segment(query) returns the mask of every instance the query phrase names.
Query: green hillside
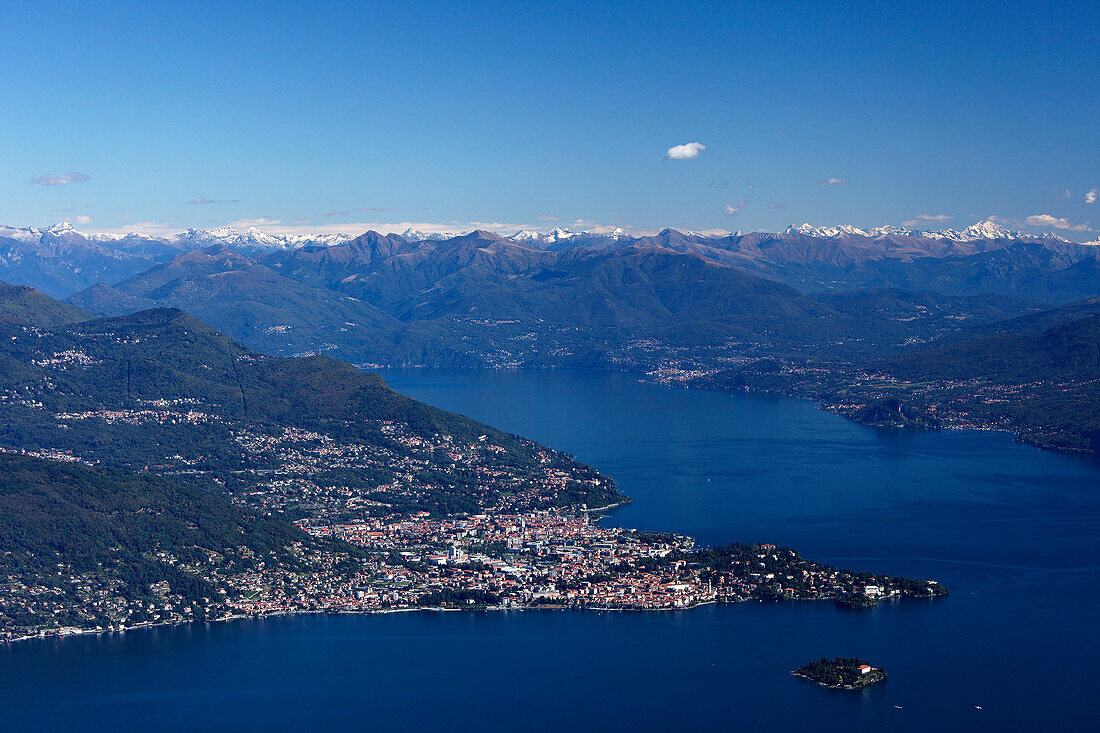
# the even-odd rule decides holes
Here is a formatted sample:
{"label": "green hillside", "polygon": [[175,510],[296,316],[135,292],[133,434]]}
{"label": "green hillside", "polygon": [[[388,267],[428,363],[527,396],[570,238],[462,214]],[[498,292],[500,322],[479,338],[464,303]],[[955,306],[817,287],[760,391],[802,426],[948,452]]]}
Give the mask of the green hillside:
{"label": "green hillside", "polygon": [[95,316],[78,308],[57,301],[30,287],[11,285],[0,281],[0,323],[17,324],[49,329],[94,318]]}
{"label": "green hillside", "polygon": [[7,581],[0,588],[0,636],[64,627],[108,629],[166,620],[203,620],[226,615],[225,600],[241,596],[240,589],[256,569],[314,577],[335,559],[351,559],[351,548],[326,544],[279,519],[260,517],[231,503],[224,496],[147,475],[0,453],[0,569]]}
{"label": "green hillside", "polygon": [[1077,381],[1084,382],[1100,379],[1100,314],[1058,325],[1038,333],[1007,334],[981,337],[950,344],[922,349],[884,360],[880,365],[888,372],[907,379],[946,379],[955,380],[984,379],[1004,384]]}
{"label": "green hillside", "polygon": [[273,471],[286,471],[285,452],[261,447],[286,442],[310,453],[309,464],[297,464],[310,480],[293,482],[294,490],[275,487],[277,510],[289,517],[351,515],[367,506],[378,512],[476,512],[486,506],[536,489],[531,481],[560,466],[586,480],[530,498],[541,505],[586,503],[599,507],[622,499],[613,483],[567,457],[459,415],[439,410],[392,391],[380,377],[326,357],[283,358],[256,353],[178,309],[158,308],[119,317],[80,322],[50,332],[0,321],[0,447],[53,454],[59,452],[135,471],[152,470],[208,489],[235,492],[251,502],[256,484]]}

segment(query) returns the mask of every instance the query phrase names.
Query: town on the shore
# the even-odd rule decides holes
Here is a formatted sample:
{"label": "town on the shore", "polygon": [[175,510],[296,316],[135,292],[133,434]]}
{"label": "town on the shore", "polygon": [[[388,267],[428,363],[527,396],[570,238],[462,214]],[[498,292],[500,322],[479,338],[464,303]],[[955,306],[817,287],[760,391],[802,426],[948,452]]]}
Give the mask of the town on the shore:
{"label": "town on the shore", "polygon": [[[149,594],[129,593],[110,567],[80,571],[62,561],[49,574],[10,572],[0,583],[0,639],[115,631],[144,626],[273,614],[316,612],[388,612],[419,609],[515,609],[536,608],[667,610],[756,599],[829,600],[859,608],[886,599],[939,597],[947,590],[935,582],[836,569],[804,559],[796,551],[764,543],[696,549],[691,537],[602,526],[600,514],[627,500],[609,478],[561,454],[524,440],[525,462],[485,434],[465,443],[450,435],[420,436],[401,423],[378,420],[379,443],[367,444],[290,426],[260,428],[225,420],[199,403],[161,400],[132,409],[57,413],[54,418],[65,435],[81,424],[168,426],[191,431],[219,425],[231,430],[233,448],[216,461],[165,445],[165,457],[138,470],[223,488],[242,509],[289,520],[304,532],[279,555],[246,547],[163,549],[146,557],[200,583],[208,592],[184,594],[164,580],[149,584]],[[70,451],[55,449],[35,453],[45,459],[95,463]],[[473,510],[454,510],[448,503],[461,495]],[[452,488],[442,482],[458,475],[464,478]]]}

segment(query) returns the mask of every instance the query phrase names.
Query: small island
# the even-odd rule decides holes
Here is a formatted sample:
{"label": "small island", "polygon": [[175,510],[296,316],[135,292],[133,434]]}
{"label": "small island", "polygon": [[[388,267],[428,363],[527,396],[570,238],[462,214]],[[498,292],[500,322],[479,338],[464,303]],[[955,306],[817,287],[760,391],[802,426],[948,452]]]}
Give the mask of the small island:
{"label": "small island", "polygon": [[838,689],[856,689],[884,681],[887,676],[885,670],[875,668],[860,658],[839,658],[814,660],[792,672],[794,676],[801,677],[827,687]]}

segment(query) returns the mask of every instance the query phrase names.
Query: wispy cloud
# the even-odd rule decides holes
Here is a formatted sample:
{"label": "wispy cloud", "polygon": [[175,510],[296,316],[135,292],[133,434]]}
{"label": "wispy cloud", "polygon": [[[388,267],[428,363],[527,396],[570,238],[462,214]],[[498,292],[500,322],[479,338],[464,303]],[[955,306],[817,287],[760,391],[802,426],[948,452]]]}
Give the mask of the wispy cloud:
{"label": "wispy cloud", "polygon": [[1091,224],[1087,222],[1080,224],[1075,224],[1064,218],[1058,217],[1048,214],[1035,214],[1027,217],[1023,222],[1026,225],[1036,227],[1052,227],[1058,229],[1074,231],[1091,231]]}
{"label": "wispy cloud", "polygon": [[991,221],[1010,227],[1034,227],[1049,228],[1071,231],[1094,231],[1091,224],[1087,222],[1076,224],[1063,217],[1057,217],[1050,214],[1035,214],[1022,219],[993,216],[986,217]]}
{"label": "wispy cloud", "polygon": [[1088,204],[1092,204],[1096,202],[1099,194],[1100,194],[1100,189],[1093,188],[1085,194],[1085,202]]}
{"label": "wispy cloud", "polygon": [[358,207],[353,209],[353,211],[360,212],[386,212],[390,211],[390,207]]}
{"label": "wispy cloud", "polygon": [[750,192],[755,190],[756,187],[751,181],[747,183],[747,188]]}
{"label": "wispy cloud", "polygon": [[552,222],[560,221],[560,217],[555,216],[547,214],[542,214],[537,217],[538,220],[543,221],[554,221]]}
{"label": "wispy cloud", "polygon": [[724,215],[728,217],[738,215],[744,208],[748,206],[750,202],[747,200],[743,200],[735,204],[726,204],[725,206]]}
{"label": "wispy cloud", "polygon": [[772,201],[770,201],[765,205],[769,208],[776,209],[780,209],[785,207],[787,203]]}
{"label": "wispy cloud", "polygon": [[112,228],[92,227],[85,230],[91,233],[136,234],[143,234],[151,236],[168,236],[180,232],[183,228],[170,223],[150,221],[144,221]]}
{"label": "wispy cloud", "polygon": [[90,180],[90,176],[84,173],[76,172],[71,173],[53,174],[46,174],[35,177],[30,180],[30,185],[36,185],[55,186],[86,182]]}
{"label": "wispy cloud", "polygon": [[331,211],[321,214],[319,214],[316,216],[325,217],[344,216],[349,214],[349,211],[339,210],[341,211]]}
{"label": "wispy cloud", "polygon": [[77,215],[74,220],[79,224],[87,224],[93,221],[92,217],[85,215]]}
{"label": "wispy cloud", "polygon": [[702,151],[706,149],[706,145],[696,142],[692,142],[671,147],[666,151],[665,160],[684,160],[697,158]]}
{"label": "wispy cloud", "polygon": [[1067,187],[1059,197],[1059,199],[1064,200],[1068,200],[1072,198],[1072,193]]}
{"label": "wispy cloud", "polygon": [[819,182],[819,185],[825,186],[844,185],[851,183],[847,179],[834,177],[830,177]]}
{"label": "wispy cloud", "polygon": [[941,222],[949,220],[953,218],[951,215],[941,214],[918,214],[914,219],[930,222]]}
{"label": "wispy cloud", "polygon": [[188,204],[193,205],[221,204],[234,203],[239,203],[239,200],[234,199],[230,200],[230,199],[221,200],[198,197],[187,202]]}
{"label": "wispy cloud", "polygon": [[712,181],[709,185],[710,188],[717,189],[722,189],[729,185],[727,180],[715,180],[717,181]]}
{"label": "wispy cloud", "polygon": [[255,219],[245,218],[230,222],[229,226],[238,228],[259,227],[265,227],[276,226],[280,224],[282,220],[266,217],[253,218]]}
{"label": "wispy cloud", "polygon": [[[369,221],[316,223],[301,219],[285,220],[267,217],[241,219],[229,222],[229,226],[239,229],[255,227],[273,235],[317,235],[338,233],[358,235],[370,230],[386,233],[400,233],[408,229],[450,235],[461,235],[479,229],[507,236],[519,230],[539,228],[530,222],[453,221],[441,222],[411,221]],[[113,228],[93,227],[87,230],[98,233],[143,233],[148,235],[169,237],[182,231],[185,227],[167,223],[148,221]],[[656,229],[635,227],[622,221],[611,225],[591,220],[579,219],[571,225],[596,233],[609,233],[619,228],[637,236],[656,234]],[[220,220],[211,220],[207,226],[217,226],[225,223]]]}

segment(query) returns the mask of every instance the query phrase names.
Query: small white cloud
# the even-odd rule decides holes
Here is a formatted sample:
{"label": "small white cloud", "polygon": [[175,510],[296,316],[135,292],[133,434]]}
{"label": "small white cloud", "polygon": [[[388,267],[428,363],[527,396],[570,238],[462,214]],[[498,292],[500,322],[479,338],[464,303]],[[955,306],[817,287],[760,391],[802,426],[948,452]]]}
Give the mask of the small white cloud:
{"label": "small white cloud", "polygon": [[775,209],[779,209],[783,208],[787,205],[782,202],[770,201],[765,205],[769,208]]}
{"label": "small white cloud", "polygon": [[751,181],[747,183],[747,187],[750,192],[755,190],[755,186]]}
{"label": "small white cloud", "polygon": [[390,211],[390,207],[358,207],[353,209],[353,211],[360,212],[386,212]]}
{"label": "small white cloud", "polygon": [[918,214],[915,218],[919,220],[935,222],[941,222],[949,220],[953,218],[951,215],[941,214]]}
{"label": "small white cloud", "polygon": [[843,185],[847,184],[850,182],[846,179],[834,177],[830,177],[819,182],[819,184],[824,186]]}
{"label": "small white cloud", "polygon": [[1092,204],[1096,202],[1099,194],[1100,194],[1100,189],[1093,188],[1085,194],[1085,202],[1088,204]]}
{"label": "small white cloud", "polygon": [[1049,214],[1035,214],[1027,217],[1023,223],[1029,226],[1038,227],[1052,227],[1058,229],[1077,231],[1091,231],[1091,225],[1087,222],[1083,224],[1074,224],[1065,218],[1055,217]]}
{"label": "small white cloud", "polygon": [[670,160],[684,160],[697,158],[702,151],[706,149],[706,146],[697,142],[688,143],[671,147],[666,152],[665,159]]}
{"label": "small white cloud", "polygon": [[746,200],[742,200],[735,204],[726,204],[724,215],[727,216],[737,216],[750,202]]}
{"label": "small white cloud", "polygon": [[560,217],[555,216],[547,214],[543,214],[538,216],[538,220],[545,221],[559,221]]}
{"label": "small white cloud", "polygon": [[75,217],[75,221],[80,224],[87,224],[92,222],[92,217],[85,215],[79,215]]}
{"label": "small white cloud", "polygon": [[232,203],[238,203],[238,200],[220,200],[198,197],[187,202],[188,204],[193,205],[221,204]]}
{"label": "small white cloud", "polygon": [[90,176],[84,173],[76,172],[71,173],[55,174],[44,174],[31,179],[30,184],[35,185],[55,186],[86,182],[90,180]]}
{"label": "small white cloud", "polygon": [[1067,187],[1059,198],[1059,199],[1064,200],[1068,200],[1072,198],[1072,193]]}

